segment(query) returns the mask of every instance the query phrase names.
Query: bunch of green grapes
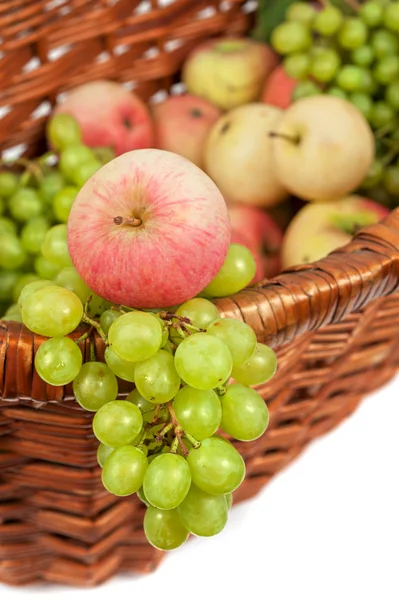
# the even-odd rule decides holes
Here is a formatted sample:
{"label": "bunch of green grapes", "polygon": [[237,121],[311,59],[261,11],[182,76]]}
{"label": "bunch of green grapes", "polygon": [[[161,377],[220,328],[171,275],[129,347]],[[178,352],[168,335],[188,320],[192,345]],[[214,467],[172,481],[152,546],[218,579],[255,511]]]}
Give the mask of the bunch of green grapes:
{"label": "bunch of green grapes", "polygon": [[384,204],[399,205],[399,13],[399,2],[387,0],[368,0],[361,4],[358,11],[348,15],[330,3],[321,8],[307,2],[295,2],[287,10],[284,22],[276,27],[272,35],[271,42],[276,51],[284,56],[284,67],[287,74],[298,81],[293,93],[293,100],[312,95],[327,94],[348,100],[355,105],[367,120],[375,132],[377,153],[375,162],[362,188],[370,191],[370,195]]}
{"label": "bunch of green grapes", "polygon": [[[265,433],[269,419],[267,407],[261,396],[251,387],[268,381],[275,374],[277,363],[273,350],[257,341],[254,331],[246,323],[221,317],[210,297],[219,297],[239,291],[252,280],[256,267],[252,254],[244,246],[232,244],[219,273],[201,295],[169,310],[137,310],[127,307],[103,306],[99,308],[100,319],[88,315],[87,295],[91,292],[73,268],[67,266],[57,275],[57,282],[43,280],[30,282],[21,291],[17,303],[8,319],[13,320],[15,315],[33,332],[48,338],[39,347],[35,356],[35,370],[49,385],[62,386],[72,382],[75,399],[81,407],[94,413],[93,430],[99,444],[97,456],[105,489],[117,496],[128,496],[136,493],[145,506],[144,530],[149,542],[161,550],[171,550],[183,544],[189,535],[210,536],[218,534],[226,525],[233,492],[239,487],[245,477],[245,462],[227,437],[250,442]],[[105,345],[104,361],[98,360],[91,335],[94,330],[103,338]],[[90,361],[83,363],[79,342],[90,337]],[[118,399],[118,378],[131,384],[131,392],[123,399]],[[76,330],[82,323],[90,327],[79,336]]]}
{"label": "bunch of green grapes", "polygon": [[[60,114],[49,120],[47,135],[50,144],[54,150],[33,161],[22,158],[11,162],[0,161],[0,315],[11,316],[17,321],[18,313],[16,305],[21,289],[30,281],[55,280],[63,284],[70,276],[68,269],[72,267],[66,243],[66,224],[72,204],[79,190],[86,180],[106,162],[114,157],[112,151],[106,148],[92,149],[82,144],[80,128],[74,118],[65,114]],[[19,167],[23,167],[25,172],[19,173],[15,170]]]}

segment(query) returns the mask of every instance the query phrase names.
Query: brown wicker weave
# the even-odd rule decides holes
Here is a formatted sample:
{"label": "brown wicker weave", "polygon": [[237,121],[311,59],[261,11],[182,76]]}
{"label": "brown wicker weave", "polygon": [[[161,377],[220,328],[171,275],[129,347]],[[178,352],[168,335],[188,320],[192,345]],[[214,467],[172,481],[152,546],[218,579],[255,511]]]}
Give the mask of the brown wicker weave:
{"label": "brown wicker weave", "polygon": [[[278,348],[279,366],[277,377],[260,389],[271,411],[271,423],[266,436],[251,444],[237,444],[247,463],[248,478],[236,494],[236,501],[251,497],[278,471],[294,459],[312,439],[334,427],[355,409],[363,395],[386,382],[399,366],[399,279],[399,214],[393,212],[384,222],[361,231],[351,244],[316,264],[303,266],[262,285],[217,303],[225,315],[242,318],[255,329],[260,339]],[[48,387],[33,371],[33,356],[42,340],[16,323],[0,323],[0,581],[10,584],[25,584],[41,580],[81,586],[98,584],[120,570],[148,571],[155,567],[163,555],[146,544],[142,530],[143,506],[131,499],[117,499],[102,489],[95,453],[98,445],[91,432],[91,414],[81,410],[74,401],[70,389]],[[0,13],[0,107],[8,107],[0,123],[0,150],[22,143],[32,155],[42,149],[44,117],[36,118],[38,106],[50,107],[58,92],[90,79],[109,78],[133,83],[144,99],[163,89],[166,93],[179,78],[179,69],[189,50],[199,41],[218,33],[244,33],[249,27],[254,1],[176,0],[169,6],[158,0],[145,3],[148,10],[138,0],[1,0]],[[53,49],[62,46],[64,53],[54,61]],[[98,353],[103,350],[101,341],[97,340]]]}

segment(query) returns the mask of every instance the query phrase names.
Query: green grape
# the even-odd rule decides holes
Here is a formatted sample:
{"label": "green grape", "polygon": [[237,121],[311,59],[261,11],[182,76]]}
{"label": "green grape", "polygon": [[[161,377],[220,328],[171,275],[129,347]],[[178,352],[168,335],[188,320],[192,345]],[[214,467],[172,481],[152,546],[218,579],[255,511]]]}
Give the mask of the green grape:
{"label": "green grape", "polygon": [[23,266],[26,260],[26,254],[19,239],[14,235],[10,233],[1,233],[0,256],[0,268],[8,270],[14,270]]}
{"label": "green grape", "polygon": [[35,217],[39,216],[43,211],[43,204],[36,190],[29,188],[20,188],[9,200],[9,208],[11,216],[17,221],[22,222],[26,222]]}
{"label": "green grape", "polygon": [[380,160],[375,159],[370,168],[368,173],[366,177],[362,183],[362,188],[367,189],[374,188],[381,181],[384,170],[384,167]]}
{"label": "green grape", "polygon": [[69,179],[74,180],[73,175],[82,163],[90,163],[96,160],[93,151],[89,147],[79,144],[70,145],[61,151],[59,165],[61,172]]}
{"label": "green grape", "polygon": [[321,88],[313,81],[299,81],[296,85],[293,91],[292,96],[292,101],[296,101],[302,98],[318,95],[320,95],[322,92]]}
{"label": "green grape", "polygon": [[81,321],[83,313],[83,306],[76,294],[62,287],[53,285],[54,286],[45,286],[32,292],[23,300],[22,305],[21,312],[24,324],[33,332],[48,337],[57,337],[67,335],[76,329]]}
{"label": "green grape", "polygon": [[226,494],[233,491],[239,487],[245,476],[245,464],[241,456],[234,446],[219,438],[212,437],[202,441],[201,446],[197,449],[190,450],[187,460],[191,471],[192,480],[195,485],[205,492],[216,495]]}
{"label": "green grape", "polygon": [[[144,493],[143,487],[142,487],[138,489],[136,493],[138,498],[139,498],[142,503],[147,507],[151,506],[150,505]],[[150,464],[149,458],[148,460],[149,464]]]}
{"label": "green grape", "polygon": [[98,440],[108,446],[116,448],[130,444],[138,435],[142,429],[143,419],[139,408],[131,402],[118,400],[109,402],[103,405],[96,413],[93,420],[93,431]]}
{"label": "green grape", "polygon": [[55,195],[63,189],[65,185],[65,180],[62,174],[58,171],[52,171],[44,176],[40,183],[39,189],[41,198],[48,204],[52,204],[53,199]]}
{"label": "green grape", "polygon": [[122,380],[127,381],[134,383],[135,379],[135,368],[137,363],[129,361],[122,359],[108,346],[105,351],[105,360],[108,366],[113,373]]}
{"label": "green grape", "polygon": [[267,346],[258,343],[256,347],[255,352],[249,360],[242,364],[233,366],[232,376],[235,381],[248,386],[259,385],[268,381],[273,377],[277,369],[277,359],[273,350]]}
{"label": "green grape", "polygon": [[147,508],[144,519],[144,532],[149,543],[156,548],[165,551],[169,551],[175,549],[183,544],[187,540],[189,533],[185,527],[181,523],[178,513],[176,509],[164,511],[151,506]]}
{"label": "green grape", "polygon": [[201,329],[205,329],[214,321],[220,317],[217,307],[211,302],[203,298],[194,298],[187,301],[176,310],[176,315],[188,318],[193,326]]}
{"label": "green grape", "polygon": [[88,179],[101,168],[102,164],[98,159],[94,159],[88,162],[84,162],[76,166],[76,167],[71,174],[70,177],[75,184],[80,188],[84,185]]}
{"label": "green grape", "polygon": [[225,495],[213,495],[205,492],[197,487],[193,483],[186,497],[177,509],[182,524],[194,535],[204,537],[208,537],[216,535],[224,529],[228,519],[228,507]]}
{"label": "green grape", "polygon": [[297,21],[289,21],[282,23],[275,28],[271,36],[271,44],[278,53],[283,55],[302,51],[308,49],[312,43],[312,37],[308,28],[304,23]]}
{"label": "green grape", "polygon": [[354,65],[344,65],[339,71],[336,78],[336,81],[339,87],[348,92],[352,92],[363,91],[364,87],[364,69],[361,68]]}
{"label": "green grape", "polygon": [[19,186],[19,177],[14,173],[6,171],[2,171],[0,174],[0,197],[5,198],[9,198],[15,194]]}
{"label": "green grape", "polygon": [[156,408],[153,403],[148,402],[146,399],[141,396],[137,389],[135,389],[129,393],[125,400],[134,404],[139,408],[142,413],[144,423],[145,422],[151,422],[154,417]]}
{"label": "green grape", "polygon": [[234,494],[230,493],[224,496],[226,503],[228,512],[232,507],[233,503],[233,495]]}
{"label": "green grape", "polygon": [[110,327],[115,320],[120,317],[122,313],[119,311],[115,309],[109,309],[105,311],[101,314],[100,321],[100,325],[105,334],[108,334]]}
{"label": "green grape", "polygon": [[399,166],[390,166],[384,169],[383,177],[383,181],[385,189],[389,194],[397,198],[399,197]]}
{"label": "green grape", "polygon": [[334,86],[330,88],[326,91],[327,95],[330,95],[336,97],[341,98],[345,100],[348,100],[348,95],[345,91],[340,88]]}
{"label": "green grape", "polygon": [[373,104],[373,100],[368,94],[360,93],[354,93],[350,95],[349,99],[352,104],[354,104],[368,121],[371,117],[372,110]]}
{"label": "green grape", "polygon": [[362,67],[369,67],[373,63],[375,56],[373,48],[368,45],[366,46],[362,46],[354,50],[351,54],[351,62],[356,65]]}
{"label": "green grape", "polygon": [[379,129],[389,124],[394,122],[395,116],[395,112],[392,107],[385,102],[379,101],[374,103],[371,113],[370,118],[370,123],[374,129]]}
{"label": "green grape", "polygon": [[311,63],[309,54],[305,53],[298,53],[296,54],[292,54],[288,56],[284,59],[284,69],[287,74],[291,77],[298,80],[304,80],[308,76],[310,68],[310,63]]}
{"label": "green grape", "polygon": [[288,7],[285,15],[285,19],[289,21],[299,21],[305,24],[310,25],[315,17],[316,13],[312,5],[306,2],[295,2]]}
{"label": "green grape", "polygon": [[110,302],[91,292],[91,298],[88,304],[88,308],[87,313],[89,317],[96,317],[100,316],[106,310],[112,306]]}
{"label": "green grape", "polygon": [[9,270],[9,271],[0,271],[0,303],[5,302],[7,303],[12,300],[13,294],[13,290],[20,276],[19,272]]}
{"label": "green grape", "polygon": [[85,363],[73,383],[73,390],[76,400],[82,408],[92,412],[96,411],[108,402],[116,400],[118,392],[118,385],[117,380],[114,374],[107,365],[101,362],[93,362]]}
{"label": "green grape", "polygon": [[79,144],[81,141],[81,132],[79,124],[73,116],[65,113],[58,113],[50,118],[47,124],[46,132],[48,140],[53,147],[58,150],[61,150],[69,146]]}
{"label": "green grape", "polygon": [[110,454],[114,451],[114,448],[109,447],[101,443],[100,443],[97,450],[97,461],[100,467],[103,468],[106,460]]}
{"label": "green grape", "polygon": [[35,259],[34,264],[34,268],[37,274],[44,279],[53,279],[57,275],[60,270],[60,266],[46,259],[42,255],[38,255]]}
{"label": "green grape", "polygon": [[35,368],[39,376],[47,383],[54,386],[63,386],[68,384],[74,380],[78,374],[82,366],[82,354],[77,344],[69,338],[65,337],[55,337],[47,340],[42,343],[36,353],[35,360]]}
{"label": "green grape", "polygon": [[187,494],[191,484],[191,478],[190,469],[186,461],[183,457],[176,454],[169,453],[163,454],[154,459],[149,466],[144,477],[143,487],[145,495],[151,505],[164,510],[170,510],[175,508],[183,501]]}
{"label": "green grape", "polygon": [[315,32],[327,37],[334,36],[338,32],[342,25],[344,21],[344,17],[341,11],[337,7],[331,6],[327,6],[318,12],[313,22],[312,27]]}
{"label": "green grape", "polygon": [[160,318],[158,314],[153,314],[153,315],[159,322],[161,326],[162,330],[162,335],[161,348],[163,348],[168,341],[169,339],[169,328],[162,318]]}
{"label": "green grape", "polygon": [[383,5],[379,1],[372,0],[367,2],[360,6],[359,11],[359,16],[362,20],[368,27],[372,28],[376,27],[380,25],[383,19],[383,14],[384,10]]}
{"label": "green grape", "polygon": [[199,390],[187,385],[180,389],[173,402],[173,407],[178,421],[185,431],[199,441],[212,436],[218,429],[220,425],[222,416],[222,410],[220,401],[216,393],[212,390]]}
{"label": "green grape", "polygon": [[369,95],[372,96],[375,94],[378,89],[378,85],[376,81],[374,79],[372,73],[369,69],[363,69],[363,83],[362,87],[360,91]]}
{"label": "green grape", "polygon": [[41,251],[45,259],[54,263],[60,267],[68,267],[73,265],[68,251],[67,236],[67,228],[66,224],[60,224],[55,226],[54,226],[47,232],[41,247]]}
{"label": "green grape", "polygon": [[226,344],[216,337],[203,333],[199,333],[188,336],[178,347],[175,354],[175,363],[176,369],[181,378],[189,385],[197,389],[204,390],[212,389],[223,384],[229,377],[231,373],[233,364],[231,354]]}
{"label": "green grape", "polygon": [[355,17],[349,17],[345,19],[343,24],[338,33],[337,39],[340,46],[346,50],[353,50],[362,46],[366,43],[368,35],[368,30],[366,25],[359,19]]}
{"label": "green grape", "polygon": [[255,350],[257,342],[256,336],[251,327],[244,323],[235,319],[221,318],[212,323],[207,329],[207,334],[215,336],[225,343],[230,351],[234,363],[243,363],[251,357]]}
{"label": "green grape", "polygon": [[323,52],[313,58],[310,67],[310,75],[320,82],[325,83],[329,82],[334,79],[341,63],[341,59],[339,55],[336,51],[327,49]]}
{"label": "green grape", "polygon": [[383,29],[378,29],[372,34],[371,41],[371,45],[374,51],[376,58],[380,59],[386,56],[391,55],[397,55],[399,48],[399,41],[396,35],[390,31]]}
{"label": "green grape", "polygon": [[171,354],[163,350],[160,350],[147,359],[136,364],[134,377],[136,386],[140,394],[147,400],[157,404],[161,404],[172,400],[180,388],[181,380],[176,370],[174,358]]}
{"label": "green grape", "polygon": [[142,361],[155,354],[160,347],[162,342],[162,329],[159,321],[152,314],[141,311],[134,311],[122,315],[111,325],[108,335],[108,340],[114,351],[119,357],[132,362]]}
{"label": "green grape", "polygon": [[207,295],[214,297],[222,297],[231,295],[243,289],[252,281],[256,271],[256,265],[254,257],[249,249],[239,244],[230,244],[227,255],[223,264],[217,275],[208,285],[204,291]]}
{"label": "green grape", "polygon": [[40,279],[39,280],[28,282],[21,290],[17,302],[20,311],[22,309],[22,305],[25,299],[32,293],[41,288],[55,285],[51,282],[53,281]]}
{"label": "green grape", "polygon": [[30,254],[35,255],[39,253],[43,242],[47,232],[50,228],[50,222],[43,216],[38,216],[29,220],[22,228],[20,238],[23,249]]}
{"label": "green grape", "polygon": [[114,150],[110,147],[94,147],[96,148],[92,148],[95,155],[98,160],[103,164],[105,164],[109,162],[115,158],[115,154]]}
{"label": "green grape", "polygon": [[222,406],[222,417],[221,426],[222,430],[237,440],[249,442],[258,439],[266,431],[269,420],[269,415],[267,407],[262,397],[254,389],[238,383],[227,386],[226,393],[222,395],[220,399]]}
{"label": "green grape", "polygon": [[391,30],[396,33],[399,33],[399,2],[391,2],[386,5],[384,12],[384,24],[387,29]]}
{"label": "green grape", "polygon": [[90,289],[86,284],[81,278],[74,267],[65,267],[58,272],[54,278],[54,283],[71,291],[75,293],[79,298],[84,305],[91,293]]}
{"label": "green grape", "polygon": [[381,59],[375,67],[373,72],[375,80],[379,83],[383,85],[387,85],[394,82],[397,78],[399,74],[399,56],[388,56]]}
{"label": "green grape", "polygon": [[13,288],[12,297],[13,301],[17,303],[21,293],[24,288],[29,284],[33,282],[41,281],[37,275],[33,273],[25,273],[20,275]]}
{"label": "green grape", "polygon": [[399,81],[391,83],[386,89],[385,94],[385,101],[394,111],[399,112]]}
{"label": "green grape", "polygon": [[15,223],[10,219],[6,217],[0,217],[0,235],[7,234],[17,235],[17,227]]}
{"label": "green grape", "polygon": [[115,449],[108,457],[105,461],[102,473],[102,482],[107,491],[117,496],[127,496],[136,492],[142,485],[145,474],[148,467],[148,461],[144,453],[136,447],[129,445],[125,445]]}
{"label": "green grape", "polygon": [[55,194],[53,198],[52,204],[55,215],[59,221],[66,223],[68,219],[71,208],[78,192],[78,187],[68,186],[64,187]]}

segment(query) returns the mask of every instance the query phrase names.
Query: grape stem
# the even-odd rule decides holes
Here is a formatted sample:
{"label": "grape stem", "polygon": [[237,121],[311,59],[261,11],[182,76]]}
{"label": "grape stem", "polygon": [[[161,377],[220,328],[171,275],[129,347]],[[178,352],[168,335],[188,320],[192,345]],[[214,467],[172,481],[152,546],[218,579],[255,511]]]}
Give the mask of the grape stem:
{"label": "grape stem", "polygon": [[187,432],[184,432],[184,436],[182,437],[186,437],[191,444],[193,445],[194,449],[198,449],[201,445],[202,444]]}
{"label": "grape stem", "polygon": [[168,409],[172,420],[171,423],[174,428],[175,438],[172,443],[171,452],[176,453],[179,445],[180,445],[182,451],[184,456],[188,456],[189,452],[182,439],[183,434],[184,436],[184,431],[178,421],[171,401],[168,404]]}
{"label": "grape stem", "polygon": [[93,340],[90,340],[90,362],[96,362],[97,356],[96,358],[96,354],[94,342]]}
{"label": "grape stem", "polygon": [[221,396],[225,395],[227,390],[225,386],[220,386],[216,388],[216,392],[217,392],[219,396]]}
{"label": "grape stem", "polygon": [[390,122],[379,129],[375,132],[375,136],[378,140],[383,138],[390,133],[395,130],[396,126],[396,122]]}
{"label": "grape stem", "polygon": [[88,317],[86,313],[84,313],[82,317],[82,322],[90,325],[94,328],[95,328],[98,333],[103,340],[106,345],[109,345],[108,339],[106,335],[101,327],[100,323]]}
{"label": "grape stem", "polygon": [[79,344],[89,338],[93,330],[93,329],[92,325],[84,334],[77,339],[75,341],[76,344]]}
{"label": "grape stem", "polygon": [[169,422],[164,425],[158,433],[155,439],[157,440],[155,441],[161,442],[163,437],[170,431],[175,427],[173,426],[175,426],[173,422]]}
{"label": "grape stem", "polygon": [[155,410],[153,420],[152,418],[152,423],[156,423],[158,419],[161,406],[162,405],[158,404]]}
{"label": "grape stem", "polygon": [[353,11],[357,13],[360,10],[361,6],[357,0],[342,0],[346,5],[350,7]]}
{"label": "grape stem", "polygon": [[12,166],[16,165],[25,167],[25,171],[23,177],[27,175],[31,175],[35,177],[39,183],[43,179],[43,175],[40,166],[33,161],[30,160],[23,157],[19,157],[12,161],[8,161],[0,158],[0,166],[12,167]]}

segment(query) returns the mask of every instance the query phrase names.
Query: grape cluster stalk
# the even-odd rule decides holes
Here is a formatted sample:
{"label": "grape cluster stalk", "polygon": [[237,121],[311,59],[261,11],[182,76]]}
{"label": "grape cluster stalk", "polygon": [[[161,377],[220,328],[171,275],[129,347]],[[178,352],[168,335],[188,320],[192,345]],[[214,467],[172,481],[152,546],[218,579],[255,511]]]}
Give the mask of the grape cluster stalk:
{"label": "grape cluster stalk", "polygon": [[309,2],[295,2],[288,7],[285,16],[285,21],[276,27],[272,34],[271,42],[275,50],[284,57],[284,68],[287,74],[298,81],[293,93],[293,101],[304,97],[322,94],[332,95],[346,100],[354,104],[367,120],[375,133],[376,147],[376,158],[367,177],[361,187],[361,191],[366,191],[368,196],[392,209],[399,204],[399,2],[390,0],[345,1],[352,12],[348,14],[328,0],[317,5]]}
{"label": "grape cluster stalk", "polygon": [[[46,338],[38,348],[34,361],[36,372],[47,383],[54,386],[72,385],[77,404],[93,414],[93,432],[99,443],[97,455],[104,487],[113,495],[123,497],[136,494],[145,505],[144,530],[149,542],[158,549],[172,550],[185,542],[190,534],[207,537],[218,534],[226,524],[233,494],[245,477],[245,462],[230,440],[250,442],[264,434],[269,422],[268,408],[254,387],[271,379],[278,367],[274,351],[258,341],[252,328],[240,321],[222,317],[211,299],[239,291],[252,281],[256,266],[252,254],[243,246],[231,244],[221,270],[200,295],[175,308],[139,310],[125,306],[114,306],[91,291],[70,262],[66,234],[66,223],[70,209],[83,178],[77,175],[85,163],[84,177],[88,178],[101,164],[93,160],[93,150],[81,144],[79,128],[67,115],[58,115],[49,121],[48,136],[54,151],[35,161],[27,161],[22,175],[8,169],[0,172],[0,197],[5,207],[5,216],[0,219],[0,232],[5,241],[0,248],[0,291],[5,308],[0,327],[7,321],[21,321],[29,330]],[[100,336],[105,343],[104,359],[96,356],[95,336]],[[79,345],[85,339],[90,347],[90,359],[84,363]],[[120,379],[131,388],[127,395],[120,395]],[[57,155],[57,164],[48,168],[47,161]]]}

